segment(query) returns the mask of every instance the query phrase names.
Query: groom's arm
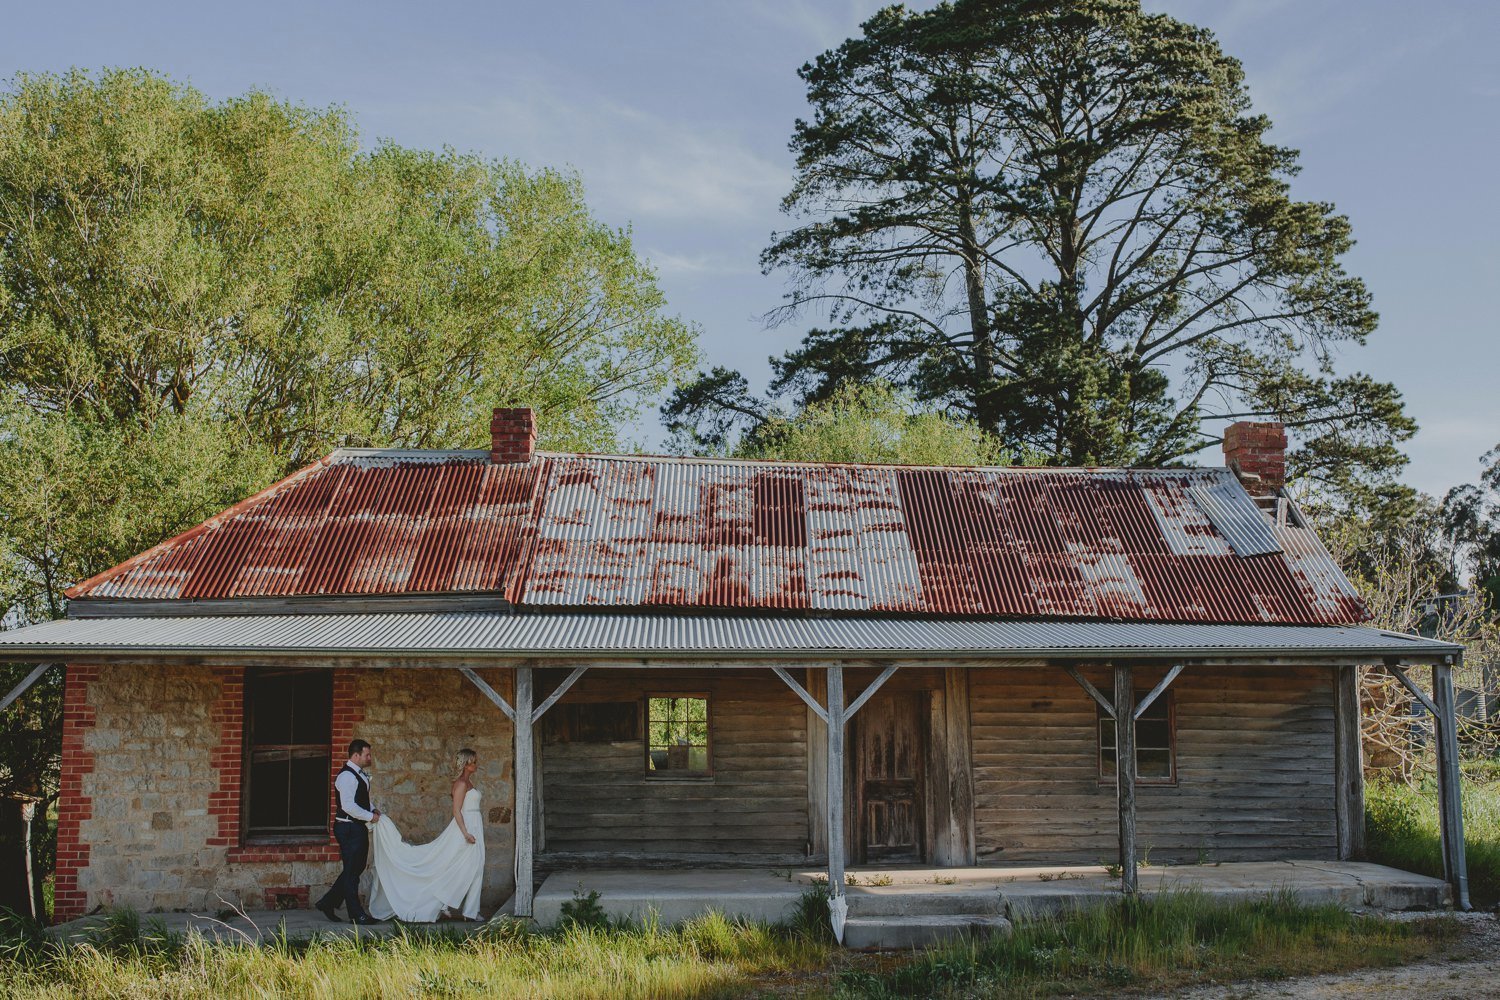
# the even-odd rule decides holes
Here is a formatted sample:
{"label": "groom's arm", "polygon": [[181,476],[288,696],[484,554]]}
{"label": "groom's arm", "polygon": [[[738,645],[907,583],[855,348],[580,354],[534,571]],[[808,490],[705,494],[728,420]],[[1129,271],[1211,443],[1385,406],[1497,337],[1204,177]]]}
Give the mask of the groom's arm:
{"label": "groom's arm", "polygon": [[371,821],[379,814],[370,812],[359,806],[355,800],[355,794],[357,787],[357,780],[351,772],[343,771],[335,780],[335,786],[344,812],[355,819],[367,822]]}

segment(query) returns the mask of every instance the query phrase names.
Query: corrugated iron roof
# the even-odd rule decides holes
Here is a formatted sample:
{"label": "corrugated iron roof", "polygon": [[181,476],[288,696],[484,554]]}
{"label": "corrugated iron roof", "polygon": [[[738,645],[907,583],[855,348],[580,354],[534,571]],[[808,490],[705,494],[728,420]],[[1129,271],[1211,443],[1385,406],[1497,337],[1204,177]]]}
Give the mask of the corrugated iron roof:
{"label": "corrugated iron roof", "polygon": [[9,660],[27,659],[140,656],[224,657],[310,653],[329,656],[452,657],[459,663],[513,656],[562,656],[759,658],[866,656],[1032,660],[1061,657],[1222,659],[1290,656],[1366,660],[1445,657],[1460,653],[1462,646],[1365,627],[1024,620],[858,619],[687,615],[471,612],[437,612],[410,614],[279,615],[210,617],[65,619],[0,633],[0,655]]}
{"label": "corrugated iron roof", "polygon": [[491,464],[486,453],[343,450],[191,530],[73,589],[72,599],[161,600],[330,595],[497,594],[520,608],[664,608],[1261,623],[1349,623],[1366,617],[1356,593],[1301,518],[1274,520],[1261,511],[1228,470],[980,469],[835,465],[538,453],[529,464]]}

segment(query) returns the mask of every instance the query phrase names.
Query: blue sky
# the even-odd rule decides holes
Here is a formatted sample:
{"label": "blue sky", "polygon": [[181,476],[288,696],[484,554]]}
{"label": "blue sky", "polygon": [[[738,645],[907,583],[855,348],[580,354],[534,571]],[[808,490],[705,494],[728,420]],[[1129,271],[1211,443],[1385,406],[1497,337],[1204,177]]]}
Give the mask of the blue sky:
{"label": "blue sky", "polygon": [[[756,382],[766,377],[766,359],[799,339],[797,327],[765,331],[759,317],[780,300],[781,279],[760,274],[757,262],[792,176],[787,144],[793,120],[806,109],[796,67],[846,37],[880,4],[853,0],[637,0],[630,2],[353,3],[264,0],[256,4],[12,3],[0,21],[0,71],[129,65],[151,66],[222,98],[257,86],[312,105],[341,104],[350,110],[368,142],[380,137],[415,146],[444,145],[546,165],[572,165],[583,175],[594,210],[610,223],[633,226],[638,247],[655,262],[673,310],[701,325],[707,362],[739,367]],[[1477,477],[1479,454],[1500,442],[1500,327],[1492,301],[1500,288],[1500,222],[1494,179],[1500,146],[1500,5],[1485,0],[1147,0],[1147,6],[1214,29],[1225,49],[1245,63],[1253,99],[1276,123],[1273,138],[1303,150],[1298,197],[1332,201],[1351,218],[1358,243],[1347,263],[1370,284],[1383,322],[1367,348],[1347,352],[1343,366],[1397,382],[1423,429],[1410,446],[1409,482],[1432,493]],[[654,421],[640,434],[647,444],[660,443]]]}

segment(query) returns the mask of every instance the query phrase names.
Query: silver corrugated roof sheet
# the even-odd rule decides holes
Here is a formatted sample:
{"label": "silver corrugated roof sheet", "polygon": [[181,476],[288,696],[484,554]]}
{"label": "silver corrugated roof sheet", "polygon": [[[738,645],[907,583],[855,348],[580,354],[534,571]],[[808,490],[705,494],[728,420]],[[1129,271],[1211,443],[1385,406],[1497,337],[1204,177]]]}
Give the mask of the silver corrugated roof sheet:
{"label": "silver corrugated roof sheet", "polygon": [[937,620],[581,614],[515,614],[478,612],[67,619],[0,633],[0,660],[142,655],[240,657],[262,654],[468,658],[523,656],[737,657],[950,656],[1008,659],[1078,656],[1225,658],[1233,656],[1402,657],[1430,658],[1460,653],[1461,646],[1372,628],[1292,625],[1222,625],[1040,620]]}

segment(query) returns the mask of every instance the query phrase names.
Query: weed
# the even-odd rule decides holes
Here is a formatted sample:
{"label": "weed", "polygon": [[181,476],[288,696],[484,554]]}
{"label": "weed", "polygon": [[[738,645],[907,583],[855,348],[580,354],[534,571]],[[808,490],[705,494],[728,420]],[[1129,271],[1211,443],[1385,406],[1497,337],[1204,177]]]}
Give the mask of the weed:
{"label": "weed", "polygon": [[608,916],[599,902],[601,895],[598,890],[590,890],[585,894],[581,882],[574,891],[572,899],[562,903],[559,927],[566,928],[603,929],[609,926]]}

